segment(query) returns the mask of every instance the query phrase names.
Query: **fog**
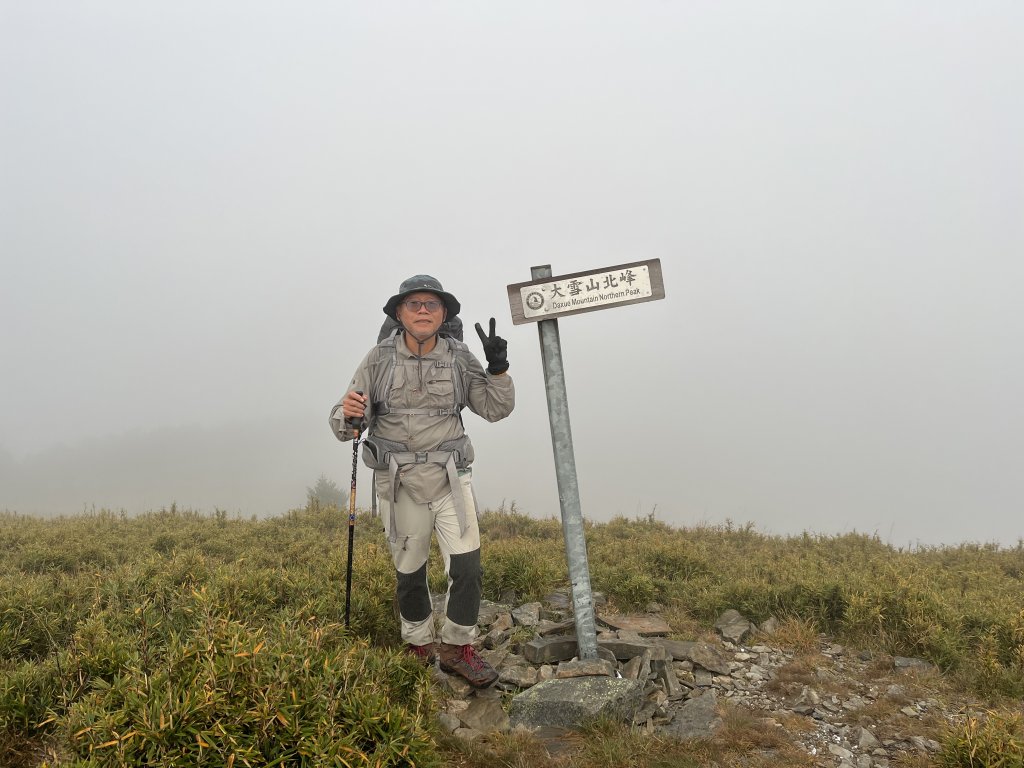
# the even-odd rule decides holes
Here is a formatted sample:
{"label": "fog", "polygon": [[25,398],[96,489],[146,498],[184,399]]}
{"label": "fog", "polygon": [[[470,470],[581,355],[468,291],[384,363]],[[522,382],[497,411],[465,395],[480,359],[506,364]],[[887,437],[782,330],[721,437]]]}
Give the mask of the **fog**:
{"label": "fog", "polygon": [[[431,273],[461,300],[469,345],[482,358],[472,325],[494,316],[507,343],[518,403],[510,418],[492,425],[467,413],[479,502],[546,518],[560,515],[536,326],[512,324],[505,286],[530,279],[531,266],[550,265],[555,276],[658,257],[664,274],[665,299],[559,319],[583,512],[591,520],[650,515],[677,526],[743,524],[774,534],[867,532],[897,546],[990,542],[1014,546],[1024,534],[1024,316],[1019,295],[1024,284],[1024,6],[1011,2],[820,3],[816,2],[220,3],[0,2],[0,509],[47,516],[106,508],[134,513],[170,505],[258,517],[300,506],[321,473],[348,489],[352,450],[328,431],[327,415],[377,334],[384,304],[410,274]],[[360,469],[358,500],[369,507],[370,472]]]}

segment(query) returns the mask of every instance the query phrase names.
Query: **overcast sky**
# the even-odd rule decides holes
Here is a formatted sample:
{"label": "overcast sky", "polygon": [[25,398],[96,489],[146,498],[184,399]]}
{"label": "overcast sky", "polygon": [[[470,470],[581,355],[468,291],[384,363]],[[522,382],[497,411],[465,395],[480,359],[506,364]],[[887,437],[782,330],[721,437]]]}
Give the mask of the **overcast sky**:
{"label": "overcast sky", "polygon": [[[267,516],[297,507],[321,473],[347,489],[352,451],[328,431],[327,415],[377,334],[384,303],[412,273],[431,273],[461,300],[467,329],[494,316],[507,344],[518,396],[513,416],[494,425],[467,414],[481,506],[510,505],[539,518],[559,515],[536,324],[512,326],[506,288],[547,263],[555,275],[661,258],[667,298],[559,320],[583,511],[592,520],[651,515],[678,526],[733,523],[779,534],[869,532],[897,546],[975,541],[1014,545],[1024,534],[1024,139],[1024,5],[1015,1],[823,2],[180,2],[0,0],[0,507],[26,513],[74,513],[93,506],[138,512],[171,504]],[[360,473],[360,506],[369,506],[369,469]]]}

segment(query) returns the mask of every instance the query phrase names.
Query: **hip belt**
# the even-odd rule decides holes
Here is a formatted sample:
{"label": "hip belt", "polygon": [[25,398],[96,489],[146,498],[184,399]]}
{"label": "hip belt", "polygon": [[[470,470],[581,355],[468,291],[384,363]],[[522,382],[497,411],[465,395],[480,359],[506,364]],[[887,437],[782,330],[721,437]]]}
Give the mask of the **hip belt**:
{"label": "hip belt", "polygon": [[465,500],[457,470],[467,468],[470,463],[461,447],[468,440],[464,437],[443,443],[434,451],[408,451],[405,444],[370,435],[364,442],[363,461],[374,470],[387,470],[391,490],[389,499],[389,541],[396,542],[398,537],[395,508],[399,483],[399,468],[415,464],[439,464],[446,470],[460,528],[460,536],[465,534],[468,524],[468,518]]}

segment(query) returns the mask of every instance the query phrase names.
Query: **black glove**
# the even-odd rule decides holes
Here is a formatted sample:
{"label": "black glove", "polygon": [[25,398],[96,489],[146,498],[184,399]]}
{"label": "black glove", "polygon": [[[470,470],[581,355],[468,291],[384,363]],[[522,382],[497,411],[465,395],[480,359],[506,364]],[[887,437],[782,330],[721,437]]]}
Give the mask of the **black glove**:
{"label": "black glove", "polygon": [[495,318],[490,318],[489,335],[485,334],[480,324],[476,322],[475,327],[483,346],[486,359],[488,363],[487,372],[493,375],[504,373],[510,367],[507,358],[507,343],[505,339],[495,335]]}

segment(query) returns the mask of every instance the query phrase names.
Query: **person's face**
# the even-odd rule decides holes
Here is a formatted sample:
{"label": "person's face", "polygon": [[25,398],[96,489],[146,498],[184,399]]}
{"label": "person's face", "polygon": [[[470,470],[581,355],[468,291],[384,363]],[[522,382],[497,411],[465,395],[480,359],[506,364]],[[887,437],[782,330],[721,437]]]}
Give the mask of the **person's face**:
{"label": "person's face", "polygon": [[[408,295],[398,306],[397,318],[404,328],[415,337],[422,340],[436,334],[446,315],[444,303],[438,295],[430,292],[418,292]],[[437,303],[437,309],[429,309],[428,303]],[[419,304],[417,309],[411,308],[410,303],[414,305]]]}

